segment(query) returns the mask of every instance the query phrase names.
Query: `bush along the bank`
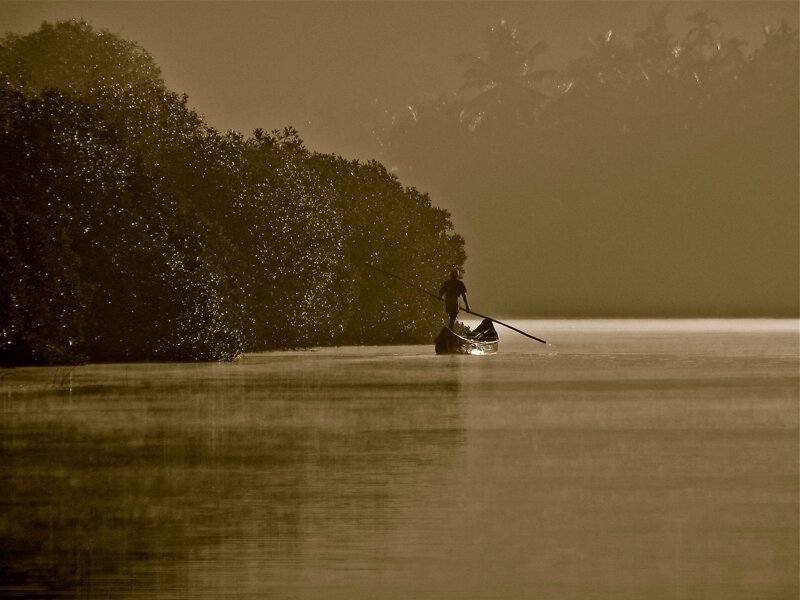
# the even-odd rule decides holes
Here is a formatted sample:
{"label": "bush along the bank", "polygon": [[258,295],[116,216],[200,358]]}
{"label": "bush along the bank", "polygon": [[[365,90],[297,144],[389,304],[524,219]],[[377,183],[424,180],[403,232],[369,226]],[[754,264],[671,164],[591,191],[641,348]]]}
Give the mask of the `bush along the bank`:
{"label": "bush along the bank", "polygon": [[[153,59],[140,47],[78,20],[46,25],[28,36],[7,35],[0,47],[0,364],[57,364],[85,360],[226,360],[246,351],[327,344],[414,342],[428,340],[440,321],[439,307],[419,292],[380,278],[364,264],[375,264],[431,287],[465,260],[463,239],[453,232],[448,213],[433,206],[427,196],[404,186],[378,163],[350,161],[309,151],[294,129],[255,131],[252,137],[217,131],[187,106],[187,97],[168,91]],[[58,56],[62,68],[54,69],[48,57]]]}

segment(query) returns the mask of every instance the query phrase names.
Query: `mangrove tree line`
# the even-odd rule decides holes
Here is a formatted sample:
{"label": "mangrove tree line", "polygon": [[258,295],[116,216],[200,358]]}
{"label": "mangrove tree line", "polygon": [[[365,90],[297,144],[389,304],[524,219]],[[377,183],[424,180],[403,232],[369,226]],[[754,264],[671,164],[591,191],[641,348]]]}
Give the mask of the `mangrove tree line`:
{"label": "mangrove tree line", "polygon": [[357,162],[309,151],[293,128],[256,132],[250,137],[214,129],[188,106],[188,98],[168,89],[153,58],[140,46],[82,21],[46,23],[30,35],[6,35],[0,46],[0,364],[50,364],[84,360],[152,360],[233,358],[242,351],[329,344],[427,341],[440,322],[439,307],[416,291],[391,284],[365,267],[367,261],[428,286],[465,262],[463,239],[453,231],[448,212],[433,206],[428,195],[404,186],[378,162]]}

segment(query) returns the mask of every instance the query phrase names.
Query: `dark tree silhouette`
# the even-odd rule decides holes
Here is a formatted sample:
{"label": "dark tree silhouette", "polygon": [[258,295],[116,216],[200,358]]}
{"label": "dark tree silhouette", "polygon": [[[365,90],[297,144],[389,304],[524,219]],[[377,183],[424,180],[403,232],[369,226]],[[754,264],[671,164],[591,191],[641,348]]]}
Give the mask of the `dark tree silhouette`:
{"label": "dark tree silhouette", "polygon": [[40,93],[46,86],[81,95],[86,95],[94,88],[116,84],[132,88],[147,86],[164,87],[160,69],[146,51],[133,42],[125,40],[107,31],[96,31],[85,20],[59,21],[54,24],[44,22],[39,30],[27,35],[10,34],[6,35],[0,48],[0,67],[11,85],[30,94]]}
{"label": "dark tree silhouette", "polygon": [[[414,189],[404,187],[378,163],[363,164],[310,152],[294,128],[244,135],[218,132],[187,106],[187,98],[167,90],[151,57],[141,48],[80,21],[46,25],[29,36],[8,36],[0,46],[0,149],[4,158],[0,174],[0,362],[7,364],[55,363],[79,360],[155,360],[232,358],[242,351],[336,343],[430,341],[440,322],[438,310],[413,290],[390,290],[364,269],[363,261],[377,262],[431,286],[464,261],[463,239],[454,233],[448,215]],[[55,57],[63,68],[53,69]]]}

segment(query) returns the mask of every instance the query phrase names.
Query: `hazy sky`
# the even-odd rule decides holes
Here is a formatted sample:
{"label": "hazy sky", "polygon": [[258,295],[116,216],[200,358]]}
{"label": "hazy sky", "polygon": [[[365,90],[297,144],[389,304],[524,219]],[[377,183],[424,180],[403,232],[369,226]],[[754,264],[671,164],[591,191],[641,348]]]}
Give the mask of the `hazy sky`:
{"label": "hazy sky", "polygon": [[[562,1],[537,2],[4,2],[0,1],[0,30],[24,33],[37,29],[41,22],[80,17],[142,45],[154,56],[172,90],[189,94],[191,105],[216,127],[250,133],[257,127],[269,129],[293,124],[311,149],[341,154],[349,158],[371,158],[375,151],[373,129],[382,122],[382,115],[423,97],[457,88],[461,69],[454,58],[461,52],[479,53],[482,49],[481,30],[503,17],[529,31],[532,41],[543,40],[552,46],[545,59],[557,64],[579,54],[588,37],[612,28],[625,37],[646,24],[649,10],[664,3]],[[676,30],[690,12],[704,8],[720,20],[726,33],[759,42],[762,23],[779,23],[782,18],[797,26],[799,2],[729,1],[718,2],[673,2],[670,16]]]}
{"label": "hazy sky", "polygon": [[[189,95],[191,105],[219,130],[235,129],[249,135],[257,126],[267,130],[293,125],[311,149],[359,159],[380,158],[374,131],[389,122],[388,116],[419,100],[458,89],[462,70],[455,58],[461,53],[482,54],[482,31],[503,18],[530,33],[530,44],[543,40],[551,45],[542,66],[563,66],[568,60],[585,54],[588,39],[612,29],[625,40],[646,26],[651,10],[664,6],[664,2],[585,2],[580,0],[533,2],[9,2],[0,1],[0,30],[25,34],[38,28],[42,21],[81,18],[139,44],[152,54],[171,90]],[[512,210],[509,198],[529,196],[537,190],[514,190],[515,181],[503,181],[501,199],[471,198],[435,181],[412,181],[401,171],[401,181],[431,193],[433,202],[450,210],[457,230],[467,238],[467,276],[480,304],[529,315],[546,308],[552,314],[567,299],[582,298],[585,314],[600,314],[615,302],[637,307],[663,297],[674,314],[690,314],[696,304],[707,310],[757,312],[764,307],[797,305],[793,273],[798,257],[770,254],[772,238],[788,243],[795,239],[796,206],[781,214],[770,214],[769,201],[792,208],[795,185],[788,183],[771,198],[755,192],[746,202],[766,208],[761,218],[788,224],[789,230],[779,235],[766,226],[747,242],[720,232],[719,218],[708,219],[695,238],[704,241],[693,258],[682,263],[670,244],[651,242],[635,254],[647,268],[636,267],[636,260],[603,263],[581,295],[575,288],[589,257],[599,255],[597,235],[589,235],[581,247],[565,220],[548,225],[560,241],[533,253],[528,223],[541,217],[530,211]],[[724,34],[750,41],[750,50],[763,44],[763,24],[778,25],[784,19],[797,30],[800,2],[738,1],[671,2],[669,30],[680,36],[687,30],[686,16],[703,9],[717,19]],[[627,219],[614,226],[633,239],[645,224]],[[647,223],[660,218],[658,201],[642,196],[637,204],[654,206]],[[746,277],[740,263],[753,263],[756,257],[767,257],[768,264],[749,267]],[[696,206],[692,203],[684,218],[697,227]],[[744,248],[750,243],[760,252],[730,249],[731,239]],[[712,200],[723,206],[728,198],[696,198],[702,207]],[[696,260],[726,250],[721,262]],[[680,198],[661,199],[665,206],[680,205]],[[742,173],[745,183],[759,173]],[[671,299],[681,289],[683,300]],[[494,213],[494,226],[485,219]],[[508,286],[517,279],[526,285]]]}

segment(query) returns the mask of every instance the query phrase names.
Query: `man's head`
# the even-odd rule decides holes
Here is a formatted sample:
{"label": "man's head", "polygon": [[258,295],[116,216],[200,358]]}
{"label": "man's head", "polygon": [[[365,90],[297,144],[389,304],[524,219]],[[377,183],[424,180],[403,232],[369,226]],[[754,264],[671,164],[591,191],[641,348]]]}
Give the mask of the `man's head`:
{"label": "man's head", "polygon": [[450,278],[454,280],[457,279],[458,279],[458,271],[454,269],[455,270],[452,270],[450,274]]}

